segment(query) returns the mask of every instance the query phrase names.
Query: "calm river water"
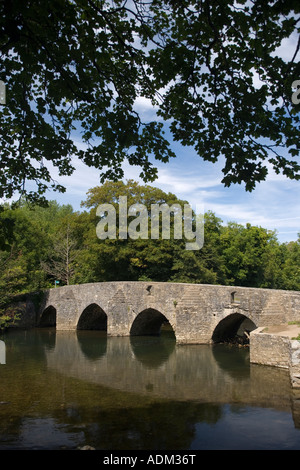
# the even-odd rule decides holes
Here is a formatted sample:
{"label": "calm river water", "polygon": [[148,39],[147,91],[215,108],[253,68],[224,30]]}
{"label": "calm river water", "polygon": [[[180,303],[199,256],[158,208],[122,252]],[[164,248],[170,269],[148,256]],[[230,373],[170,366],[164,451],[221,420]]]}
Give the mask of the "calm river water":
{"label": "calm river water", "polygon": [[291,389],[288,373],[282,370],[249,364],[249,349],[217,345],[177,345],[171,333],[166,331],[159,337],[107,338],[102,332],[84,331],[60,332],[53,329],[36,329],[28,331],[11,331],[1,336],[0,375],[0,449],[75,449],[88,445],[96,449],[121,450],[274,449],[300,449],[300,395]]}

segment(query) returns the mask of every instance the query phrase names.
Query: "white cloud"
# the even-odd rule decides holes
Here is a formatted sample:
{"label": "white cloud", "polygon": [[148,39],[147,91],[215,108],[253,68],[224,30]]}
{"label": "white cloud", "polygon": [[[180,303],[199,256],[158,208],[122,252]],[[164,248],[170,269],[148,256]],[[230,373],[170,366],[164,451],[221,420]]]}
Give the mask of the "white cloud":
{"label": "white cloud", "polygon": [[[275,50],[271,55],[281,57],[284,61],[288,62],[292,60],[296,50],[298,41],[298,35],[296,31],[291,35],[291,36],[282,40],[281,45],[277,48]],[[299,59],[300,55],[300,51],[299,50],[295,58],[296,63]]]}

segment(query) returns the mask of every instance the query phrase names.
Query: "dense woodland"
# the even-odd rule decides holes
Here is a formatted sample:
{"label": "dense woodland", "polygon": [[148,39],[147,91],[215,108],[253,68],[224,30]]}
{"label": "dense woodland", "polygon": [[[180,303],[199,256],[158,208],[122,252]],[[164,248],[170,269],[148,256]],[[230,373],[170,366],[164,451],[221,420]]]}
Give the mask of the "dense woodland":
{"label": "dense woodland", "polygon": [[164,239],[156,240],[111,239],[101,240],[96,236],[96,228],[99,218],[96,214],[96,209],[100,203],[114,203],[117,209],[119,195],[128,196],[128,205],[138,202],[150,207],[150,203],[185,204],[174,195],[147,185],[140,185],[132,180],[125,182],[108,182],[103,185],[90,190],[80,212],[75,212],[70,205],[60,205],[55,201],[50,201],[48,207],[32,206],[21,202],[14,208],[5,203],[0,214],[0,262],[1,266],[0,277],[1,302],[2,306],[18,294],[54,287],[55,281],[60,285],[121,280],[149,280],[153,281],[202,283],[300,290],[300,235],[297,241],[286,243],[279,243],[275,232],[248,224],[244,226],[231,222],[226,225],[210,211],[205,213],[205,237],[203,249],[196,251],[185,250],[185,240]]}

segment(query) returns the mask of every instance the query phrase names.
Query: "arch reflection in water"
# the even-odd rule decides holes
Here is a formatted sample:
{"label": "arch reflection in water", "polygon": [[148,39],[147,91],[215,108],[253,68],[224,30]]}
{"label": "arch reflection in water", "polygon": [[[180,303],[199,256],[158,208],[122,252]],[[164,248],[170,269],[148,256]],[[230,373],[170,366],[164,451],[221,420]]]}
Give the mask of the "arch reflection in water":
{"label": "arch reflection in water", "polygon": [[107,337],[106,332],[93,331],[83,330],[77,330],[76,334],[79,345],[82,352],[86,358],[92,361],[95,361],[106,355],[107,351]]}
{"label": "arch reflection in water", "polygon": [[174,333],[171,327],[167,324],[162,326],[160,336],[130,336],[130,344],[134,355],[137,360],[147,368],[153,369],[157,368],[167,361],[174,350],[176,345],[176,341]]}
{"label": "arch reflection in water", "polygon": [[248,348],[238,348],[234,346],[218,344],[212,345],[212,350],[213,356],[220,368],[227,374],[234,379],[250,377],[250,353]]}
{"label": "arch reflection in water", "polygon": [[35,339],[35,342],[40,345],[43,345],[46,350],[49,349],[53,349],[55,348],[56,336],[56,329],[52,327],[49,328],[43,327],[35,329],[36,334],[34,335]]}

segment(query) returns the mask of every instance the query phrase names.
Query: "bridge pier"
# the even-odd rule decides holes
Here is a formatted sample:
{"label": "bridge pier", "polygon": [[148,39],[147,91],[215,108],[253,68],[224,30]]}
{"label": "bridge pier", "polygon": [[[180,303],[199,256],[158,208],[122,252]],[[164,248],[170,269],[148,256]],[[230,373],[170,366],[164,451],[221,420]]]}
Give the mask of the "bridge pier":
{"label": "bridge pier", "polygon": [[108,313],[107,332],[107,336],[130,336],[130,325],[129,318],[130,309],[125,302],[125,298],[120,298],[119,296],[118,302],[110,302],[109,307]]}

